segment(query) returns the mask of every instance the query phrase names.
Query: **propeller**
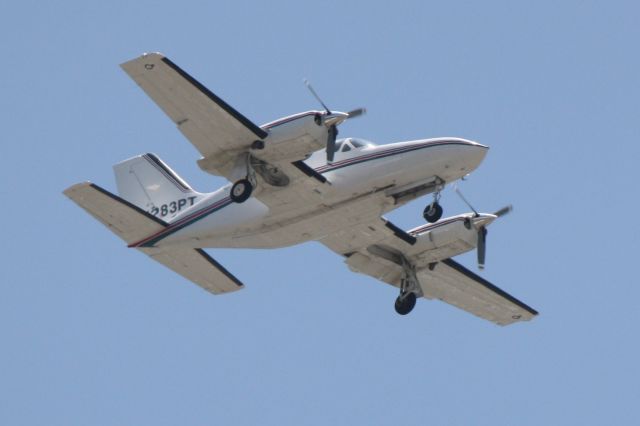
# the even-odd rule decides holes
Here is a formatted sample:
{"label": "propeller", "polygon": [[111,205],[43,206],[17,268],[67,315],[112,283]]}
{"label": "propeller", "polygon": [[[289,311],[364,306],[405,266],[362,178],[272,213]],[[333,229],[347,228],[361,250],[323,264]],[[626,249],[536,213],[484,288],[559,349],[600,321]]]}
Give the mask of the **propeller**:
{"label": "propeller", "polygon": [[486,237],[488,232],[485,226],[478,227],[477,240],[477,258],[478,268],[482,270],[485,266],[486,248]]}
{"label": "propeller", "polygon": [[315,91],[308,80],[304,78],[304,83],[308,89],[325,110],[326,110],[327,114],[331,114],[331,111],[326,105]]}
{"label": "propeller", "polygon": [[481,214],[477,212],[460,191],[456,185],[455,187],[455,191],[463,201],[474,213],[473,219],[470,223],[477,229],[477,258],[478,268],[482,270],[485,266],[486,252],[486,240],[488,232],[487,225],[497,218],[505,215],[511,212],[513,209],[513,205],[508,205],[491,214]]}
{"label": "propeller", "polygon": [[338,132],[337,125],[334,124],[329,126],[328,131],[328,135],[326,148],[327,160],[328,163],[333,163],[336,147],[335,148]]}
{"label": "propeller", "polygon": [[304,83],[311,93],[322,106],[326,112],[322,119],[322,123],[328,128],[328,134],[326,147],[327,159],[327,163],[332,163],[334,158],[336,141],[339,132],[337,126],[347,119],[358,117],[366,113],[366,108],[357,108],[346,113],[342,112],[332,112],[315,91],[308,80],[304,78]]}
{"label": "propeller", "polygon": [[367,111],[366,108],[361,107],[352,110],[348,112],[347,113],[349,119],[358,117],[359,116],[366,114]]}
{"label": "propeller", "polygon": [[492,214],[498,217],[501,217],[509,213],[513,210],[513,206],[511,205],[507,205],[509,206],[505,206]]}

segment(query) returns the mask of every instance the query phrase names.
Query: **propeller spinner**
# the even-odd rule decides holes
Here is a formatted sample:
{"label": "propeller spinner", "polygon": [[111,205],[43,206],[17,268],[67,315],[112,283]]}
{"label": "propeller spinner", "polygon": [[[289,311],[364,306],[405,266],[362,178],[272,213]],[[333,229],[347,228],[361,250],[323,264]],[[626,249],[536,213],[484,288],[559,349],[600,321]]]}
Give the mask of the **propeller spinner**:
{"label": "propeller spinner", "polygon": [[322,122],[328,129],[328,134],[326,146],[327,160],[328,163],[332,163],[334,159],[336,141],[339,132],[337,126],[348,119],[360,116],[366,113],[366,108],[357,108],[346,113],[342,112],[332,112],[322,100],[312,87],[308,80],[303,81],[311,93],[322,106],[325,109],[326,113],[322,118]]}

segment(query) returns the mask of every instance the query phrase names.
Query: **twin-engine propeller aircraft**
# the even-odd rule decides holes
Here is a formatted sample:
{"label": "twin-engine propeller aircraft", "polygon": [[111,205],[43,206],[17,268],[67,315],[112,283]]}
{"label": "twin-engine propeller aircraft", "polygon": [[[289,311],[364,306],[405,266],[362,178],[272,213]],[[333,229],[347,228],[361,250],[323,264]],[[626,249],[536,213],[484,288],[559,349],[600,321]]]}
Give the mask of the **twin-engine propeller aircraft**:
{"label": "twin-engine propeller aircraft", "polygon": [[[411,312],[418,297],[438,299],[500,325],[533,319],[537,312],[451,259],[477,247],[479,264],[484,264],[486,227],[507,209],[491,214],[469,213],[442,219],[442,208],[438,202],[442,188],[475,170],[486,155],[488,147],[469,140],[451,137],[408,141],[379,146],[358,138],[337,139],[339,124],[364,112],[361,108],[348,113],[332,111],[321,102],[325,110],[298,113],[258,127],[163,55],[154,52],[122,64],[124,70],[166,114],[202,155],[198,163],[202,170],[234,182],[210,193],[198,193],[154,154],[143,154],[114,165],[119,197],[88,181],[71,186],[64,193],[128,244],[212,293],[226,293],[244,288],[241,282],[206,253],[201,248],[275,248],[316,240],[341,256],[353,271],[367,274],[400,289],[394,306],[399,315]],[[428,223],[405,232],[381,215],[425,194],[434,194],[423,215]]]}

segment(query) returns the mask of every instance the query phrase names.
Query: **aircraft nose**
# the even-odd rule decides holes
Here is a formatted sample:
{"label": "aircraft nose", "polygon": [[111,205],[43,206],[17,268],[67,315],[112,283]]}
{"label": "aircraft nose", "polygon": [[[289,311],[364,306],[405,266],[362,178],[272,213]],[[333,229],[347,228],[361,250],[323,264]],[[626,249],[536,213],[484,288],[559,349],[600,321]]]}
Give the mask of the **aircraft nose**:
{"label": "aircraft nose", "polygon": [[486,155],[489,149],[489,147],[473,141],[468,141],[468,145],[467,154],[469,161],[474,164],[474,169],[482,162]]}
{"label": "aircraft nose", "polygon": [[479,166],[487,154],[489,147],[473,141],[465,140],[460,140],[463,142],[461,147],[458,151],[459,168],[460,172],[466,174],[470,173]]}

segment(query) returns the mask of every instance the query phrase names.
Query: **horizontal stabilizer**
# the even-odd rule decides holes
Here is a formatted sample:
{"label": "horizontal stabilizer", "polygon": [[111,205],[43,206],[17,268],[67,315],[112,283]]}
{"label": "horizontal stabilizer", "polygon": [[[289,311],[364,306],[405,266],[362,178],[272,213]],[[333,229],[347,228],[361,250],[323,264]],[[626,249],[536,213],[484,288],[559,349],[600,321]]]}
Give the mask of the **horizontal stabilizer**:
{"label": "horizontal stabilizer", "polygon": [[[89,182],[85,182],[71,186],[63,192],[68,197],[129,244],[136,242],[165,228],[167,223],[144,211],[138,207],[100,187]],[[216,294],[231,292],[243,288],[242,283],[217,262],[201,249],[169,249],[151,247],[138,249],[158,262],[210,292]]]}
{"label": "horizontal stabilizer", "polygon": [[150,256],[151,258],[198,285],[204,289],[214,294],[226,293],[238,290],[244,287],[242,283],[222,266],[201,249],[172,249],[164,250],[161,248],[137,248],[142,252]]}
{"label": "horizontal stabilizer", "polygon": [[165,222],[125,200],[90,182],[83,182],[65,189],[64,194],[129,244],[133,243],[160,231],[167,226]]}

